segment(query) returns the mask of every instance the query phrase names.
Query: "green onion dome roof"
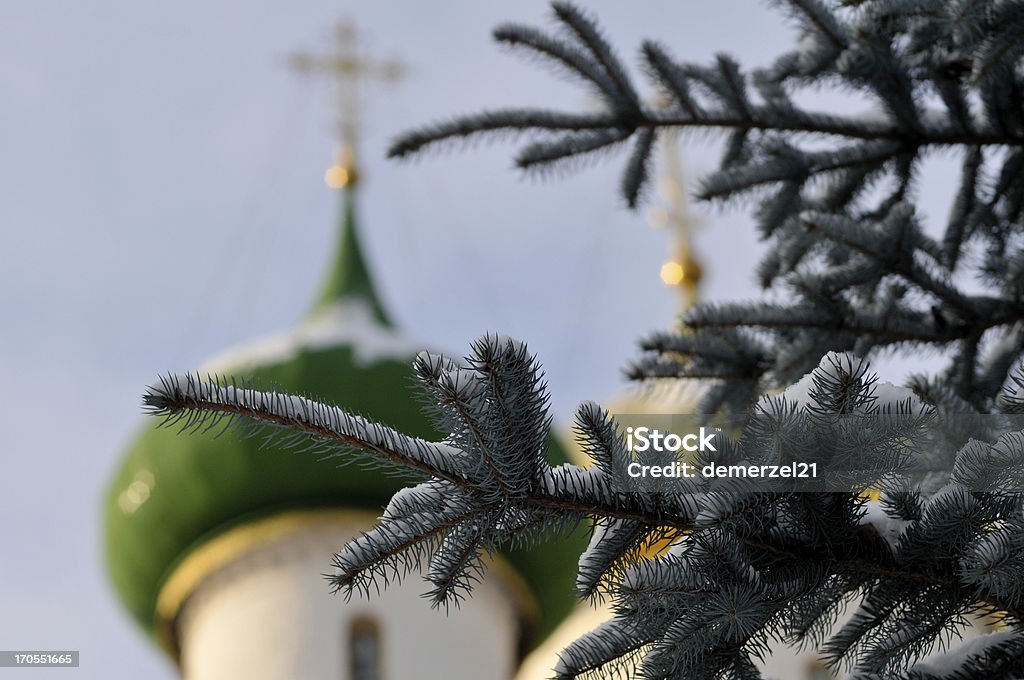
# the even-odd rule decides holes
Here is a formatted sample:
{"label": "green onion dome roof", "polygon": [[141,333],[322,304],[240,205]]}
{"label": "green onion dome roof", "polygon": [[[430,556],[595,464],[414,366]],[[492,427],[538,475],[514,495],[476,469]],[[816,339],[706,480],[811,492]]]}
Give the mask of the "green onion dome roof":
{"label": "green onion dome roof", "polygon": [[[169,615],[157,608],[162,588],[189,555],[231,529],[280,514],[303,509],[360,509],[378,512],[405,482],[375,471],[323,461],[314,456],[262,447],[260,439],[210,433],[180,434],[173,428],[162,428],[154,421],[145,423],[124,457],[108,491],[105,506],[107,564],[116,592],[135,620],[173,655],[177,656]],[[411,389],[411,362],[421,348],[408,342],[396,332],[374,290],[357,240],[352,187],[345,190],[341,236],[337,258],[311,316],[290,332],[229,351],[202,367],[201,371],[243,378],[259,385],[315,398],[384,422],[414,436],[439,439]],[[539,641],[568,613],[574,603],[573,582],[580,544],[560,542],[513,552],[505,557],[527,586],[539,612],[528,629],[529,647]],[[552,437],[551,458],[555,464],[568,460],[564,451]]]}

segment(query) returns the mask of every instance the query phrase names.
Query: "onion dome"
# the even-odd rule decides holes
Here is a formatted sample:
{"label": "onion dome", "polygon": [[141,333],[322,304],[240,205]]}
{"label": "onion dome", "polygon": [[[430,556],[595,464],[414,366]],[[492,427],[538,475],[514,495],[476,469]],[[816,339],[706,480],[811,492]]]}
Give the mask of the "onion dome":
{"label": "onion dome", "polygon": [[[261,439],[211,433],[180,434],[173,428],[160,428],[155,420],[146,422],[131,444],[110,485],[105,504],[107,566],[117,594],[134,619],[174,657],[178,655],[173,623],[197,578],[181,579],[181,567],[192,556],[211,553],[212,545],[222,546],[227,532],[304,510],[367,510],[379,513],[404,482],[376,471],[319,460],[314,456],[261,446]],[[294,330],[226,352],[199,370],[241,378],[259,385],[315,398],[381,421],[419,438],[440,438],[411,390],[411,362],[421,347],[409,343],[395,330],[376,292],[357,239],[353,181],[341,182],[343,205],[341,232],[334,264],[310,315]],[[530,550],[518,550],[500,559],[524,586],[530,606],[522,605],[526,649],[539,641],[569,612],[574,603],[573,583],[580,546],[578,541],[549,543]],[[554,464],[567,461],[566,453],[552,438],[551,457]],[[324,597],[331,597],[325,581]]]}

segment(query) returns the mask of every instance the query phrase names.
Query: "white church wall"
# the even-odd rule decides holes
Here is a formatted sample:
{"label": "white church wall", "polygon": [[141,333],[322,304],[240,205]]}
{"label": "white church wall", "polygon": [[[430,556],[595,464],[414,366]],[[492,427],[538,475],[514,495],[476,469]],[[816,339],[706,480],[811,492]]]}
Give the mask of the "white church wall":
{"label": "white church wall", "polygon": [[[507,587],[496,577],[487,577],[462,604],[447,615],[433,609],[420,595],[429,587],[414,573],[405,582],[369,599],[353,597],[347,604],[342,596],[332,596],[322,573],[329,571],[332,554],[366,526],[343,526],[313,526],[269,541],[241,555],[205,579],[185,603],[178,624],[182,669],[185,680],[341,680],[446,679],[509,680],[515,671],[518,628],[516,604]],[[362,673],[352,668],[352,650],[363,660]],[[378,646],[379,672],[374,672],[374,646]]]}

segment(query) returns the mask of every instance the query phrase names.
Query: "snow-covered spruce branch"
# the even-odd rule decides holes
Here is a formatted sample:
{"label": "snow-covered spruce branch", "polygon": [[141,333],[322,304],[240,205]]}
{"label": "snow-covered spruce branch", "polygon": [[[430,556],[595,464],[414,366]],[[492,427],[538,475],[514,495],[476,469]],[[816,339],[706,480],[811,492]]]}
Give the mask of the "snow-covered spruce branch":
{"label": "snow-covered spruce branch", "polygon": [[[501,505],[511,501],[506,491],[511,479],[501,480],[502,471],[521,460],[522,439],[506,439],[505,447],[516,447],[517,455],[506,449],[479,449],[467,440],[480,439],[482,422],[475,415],[446,441],[430,442],[403,434],[383,424],[352,415],[339,408],[299,396],[235,386],[229,379],[190,374],[162,376],[142,397],[148,413],[163,418],[163,425],[178,428],[182,434],[238,429],[243,436],[263,436],[269,445],[345,462],[354,455],[358,462],[380,464],[415,477],[430,477],[477,498]],[[545,462],[525,487],[518,490],[513,500],[537,510],[623,519],[686,530],[692,526],[690,516],[670,507],[641,498],[623,497],[612,490],[608,479],[595,481],[591,472],[570,464],[553,469]],[[586,418],[589,426],[599,426],[595,418],[608,417],[594,404],[582,406],[579,417]],[[452,443],[462,439],[465,450]],[[542,455],[543,448],[532,450]]]}
{"label": "snow-covered spruce branch", "polygon": [[225,431],[236,423],[244,428],[255,423],[265,423],[282,429],[266,434],[275,444],[288,448],[302,446],[304,451],[327,455],[342,450],[356,449],[367,452],[377,460],[431,477],[435,477],[457,483],[466,481],[461,478],[463,471],[454,464],[454,450],[446,445],[405,436],[392,429],[301,396],[263,391],[238,385],[233,379],[187,374],[162,376],[143,396],[144,407],[151,414],[164,417],[163,426],[178,427],[182,433]]}
{"label": "snow-covered spruce branch", "polygon": [[[845,659],[867,673],[905,668],[913,650],[925,649],[969,612],[997,610],[1014,626],[1024,619],[1024,583],[1013,575],[1024,573],[1024,518],[1017,494],[969,491],[994,475],[1024,481],[1024,432],[992,443],[964,442],[946,485],[931,495],[887,481],[877,503],[853,492],[779,493],[737,484],[725,491],[697,486],[686,492],[624,492],[616,481],[631,457],[611,417],[594,403],[581,404],[576,414],[576,434],[593,467],[551,466],[542,458],[549,424],[546,388],[538,364],[521,343],[493,336],[480,339],[462,363],[423,353],[415,362],[415,373],[451,431],[442,442],[427,442],[307,399],[187,376],[163,378],[144,395],[147,408],[186,430],[204,430],[239,422],[249,434],[266,436],[273,445],[300,446],[320,455],[362,457],[427,479],[394,495],[374,529],[347,544],[335,557],[331,585],[347,594],[374,591],[419,570],[433,586],[428,594],[435,606],[448,606],[470,591],[492,551],[528,544],[590,519],[595,529],[581,560],[576,584],[580,595],[614,598],[615,621],[592,632],[564,651],[558,677],[570,678],[616,666],[637,667],[641,677],[744,677],[772,639],[819,643],[835,664]],[[778,397],[764,398],[758,409],[765,414],[907,414],[873,437],[861,438],[857,461],[872,471],[891,458],[886,442],[912,442],[931,411],[907,390],[880,385],[862,360],[832,353],[810,375]],[[771,429],[749,426],[735,442],[724,439],[715,461],[756,463],[772,460]],[[794,456],[847,455],[843,437],[828,431],[801,444]],[[857,595],[864,599],[850,623],[832,635],[824,623],[835,606]],[[658,558],[646,557],[652,544],[672,545]],[[1021,401],[1015,392],[1004,395],[1008,407]]]}

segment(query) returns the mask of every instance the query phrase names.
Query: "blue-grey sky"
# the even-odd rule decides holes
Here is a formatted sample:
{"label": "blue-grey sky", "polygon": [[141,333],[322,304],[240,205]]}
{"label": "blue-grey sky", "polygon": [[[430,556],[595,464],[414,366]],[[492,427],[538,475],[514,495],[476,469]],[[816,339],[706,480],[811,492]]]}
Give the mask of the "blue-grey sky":
{"label": "blue-grey sky", "polygon": [[[360,205],[363,239],[387,303],[409,335],[427,345],[460,354],[472,339],[489,330],[525,339],[546,365],[558,417],[565,421],[578,400],[615,394],[638,335],[669,324],[677,300],[659,281],[658,268],[668,252],[668,237],[622,206],[616,191],[622,159],[609,159],[574,175],[543,181],[522,178],[511,168],[512,146],[497,144],[399,164],[382,159],[388,140],[399,131],[448,115],[507,104],[538,104],[577,110],[589,105],[586,91],[493,45],[489,30],[502,20],[549,24],[545,2],[487,3],[469,0],[356,2],[239,0],[144,3],[110,0],[79,3],[41,1],[0,4],[0,187],[0,358],[6,402],[1,412],[0,536],[0,649],[81,649],[80,678],[173,677],[173,668],[135,631],[114,600],[102,569],[100,507],[104,486],[140,418],[138,394],[160,372],[189,369],[230,344],[291,326],[307,310],[332,248],[338,202],[320,181],[331,152],[332,122],[325,83],[291,74],[283,64],[289,50],[327,47],[333,24],[343,15],[353,16],[378,55],[401,57],[411,68],[406,82],[370,92],[362,147],[366,179]],[[730,51],[748,65],[764,64],[795,38],[776,13],[751,0],[623,2],[588,2],[632,66],[642,37],[662,38],[679,56],[708,62],[717,51]],[[725,300],[755,295],[751,274],[759,250],[744,212],[706,214],[697,247],[707,260],[706,297]],[[714,166],[717,144],[696,138],[683,155],[691,177]]]}

